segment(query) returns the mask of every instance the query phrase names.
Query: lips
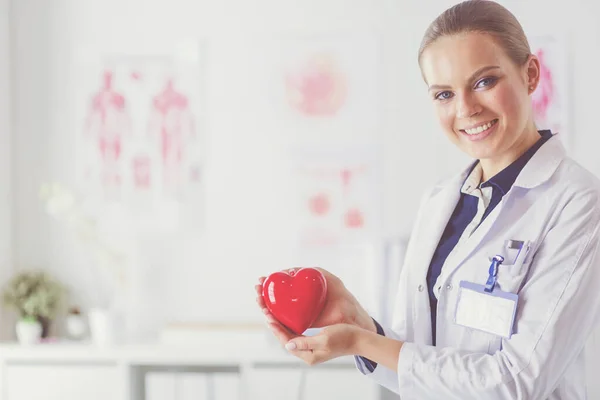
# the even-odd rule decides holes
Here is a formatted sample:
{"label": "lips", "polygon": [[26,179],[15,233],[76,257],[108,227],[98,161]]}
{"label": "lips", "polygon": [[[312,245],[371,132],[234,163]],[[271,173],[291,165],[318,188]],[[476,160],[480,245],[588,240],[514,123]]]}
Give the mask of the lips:
{"label": "lips", "polygon": [[499,119],[493,119],[493,120],[481,123],[470,127],[465,129],[461,129],[460,131],[468,135],[477,135],[482,133],[490,129],[495,125],[497,124],[498,120]]}

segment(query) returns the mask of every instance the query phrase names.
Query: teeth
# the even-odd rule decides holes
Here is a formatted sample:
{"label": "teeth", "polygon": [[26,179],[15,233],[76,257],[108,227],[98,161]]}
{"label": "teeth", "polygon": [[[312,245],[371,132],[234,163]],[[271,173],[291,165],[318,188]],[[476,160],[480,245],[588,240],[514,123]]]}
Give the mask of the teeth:
{"label": "teeth", "polygon": [[473,135],[478,134],[488,129],[494,124],[493,121],[491,121],[476,128],[470,129],[465,129],[465,132],[470,135]]}

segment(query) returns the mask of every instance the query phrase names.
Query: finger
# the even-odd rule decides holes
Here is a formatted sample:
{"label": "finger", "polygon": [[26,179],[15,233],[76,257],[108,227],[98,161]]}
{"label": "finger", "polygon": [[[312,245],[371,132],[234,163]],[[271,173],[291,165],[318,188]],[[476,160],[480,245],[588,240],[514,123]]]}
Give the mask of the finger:
{"label": "finger", "polygon": [[280,323],[276,321],[271,323],[270,321],[269,326],[271,330],[283,346],[296,336],[296,335],[291,332]]}
{"label": "finger", "polygon": [[311,350],[303,351],[297,350],[293,350],[295,351],[289,351],[289,353],[295,356],[305,362],[307,365],[312,366],[317,364],[321,362],[319,357],[318,357],[316,353]]}
{"label": "finger", "polygon": [[330,272],[322,268],[318,267],[314,267],[317,271],[321,272],[326,279],[329,280],[339,279],[338,277],[334,275]]}
{"label": "finger", "polygon": [[259,278],[259,283],[262,287],[262,285],[266,279],[266,277],[262,276],[260,277]]}
{"label": "finger", "polygon": [[263,292],[263,287],[260,285],[255,285],[255,291],[257,295],[258,296],[262,298]]}
{"label": "finger", "polygon": [[265,316],[266,319],[268,323],[275,324],[280,324],[280,322],[274,317],[270,313],[266,313]]}
{"label": "finger", "polygon": [[[287,337],[292,338],[299,336],[299,335],[292,331],[283,324],[281,322],[277,321],[279,328],[280,329],[284,332]],[[289,339],[288,340],[289,342]]]}
{"label": "finger", "polygon": [[266,305],[263,298],[261,296],[257,296],[256,298],[256,302],[261,309],[262,309],[264,313],[266,309]]}
{"label": "finger", "polygon": [[277,326],[277,323],[275,323],[267,322],[267,324],[268,328],[279,343],[283,346],[284,346],[287,341],[286,341],[285,337],[283,337]]}
{"label": "finger", "polygon": [[285,346],[287,350],[292,351],[306,351],[319,350],[323,348],[323,344],[325,335],[316,335],[311,337],[303,336],[299,336],[295,338],[288,341]]}
{"label": "finger", "polygon": [[[270,312],[270,311],[264,304],[260,304],[259,302],[259,306],[260,307],[263,314],[267,317],[273,315]],[[257,303],[260,301],[257,299]]]}

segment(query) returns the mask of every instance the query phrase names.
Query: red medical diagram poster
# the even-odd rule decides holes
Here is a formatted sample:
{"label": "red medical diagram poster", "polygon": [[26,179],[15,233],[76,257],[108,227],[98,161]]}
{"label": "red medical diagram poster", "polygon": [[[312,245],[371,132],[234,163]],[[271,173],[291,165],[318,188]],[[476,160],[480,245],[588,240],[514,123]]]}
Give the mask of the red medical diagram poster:
{"label": "red medical diagram poster", "polygon": [[549,129],[559,134],[563,143],[568,144],[570,140],[569,114],[568,110],[569,100],[569,73],[568,58],[566,52],[566,45],[563,37],[559,35],[530,35],[529,39],[531,50],[538,58],[540,62],[540,82],[532,96],[535,118],[538,129]]}
{"label": "red medical diagram poster", "polygon": [[80,59],[74,82],[78,133],[76,137],[77,165],[79,187],[86,197],[106,202],[119,202],[126,205],[139,224],[170,229],[199,229],[203,223],[204,194],[203,190],[206,149],[204,130],[205,107],[203,101],[203,67],[200,56],[183,58],[170,54],[117,54],[107,53]]}

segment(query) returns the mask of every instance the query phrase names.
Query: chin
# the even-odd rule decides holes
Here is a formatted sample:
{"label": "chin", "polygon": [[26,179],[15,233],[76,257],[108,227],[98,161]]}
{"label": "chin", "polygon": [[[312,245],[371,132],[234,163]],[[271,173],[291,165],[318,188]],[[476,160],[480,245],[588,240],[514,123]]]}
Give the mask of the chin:
{"label": "chin", "polygon": [[498,138],[502,138],[504,134],[504,127],[500,126],[498,130],[483,140],[472,142],[461,136],[457,138],[458,143],[456,143],[460,149],[462,151],[471,157],[477,159],[487,159],[496,157],[500,153],[502,152],[501,147],[501,139],[499,142]]}
{"label": "chin", "polygon": [[479,145],[461,146],[460,149],[469,156],[475,159],[484,159],[493,158],[497,153],[496,149],[488,144],[489,145],[481,144],[477,144]]}

